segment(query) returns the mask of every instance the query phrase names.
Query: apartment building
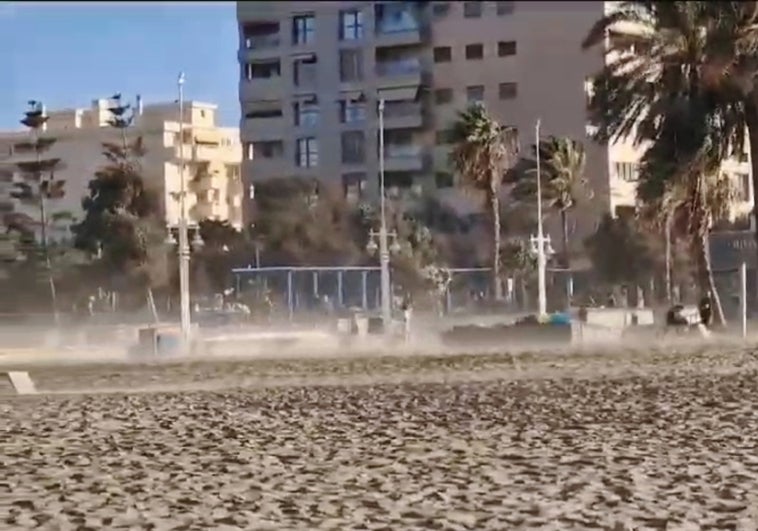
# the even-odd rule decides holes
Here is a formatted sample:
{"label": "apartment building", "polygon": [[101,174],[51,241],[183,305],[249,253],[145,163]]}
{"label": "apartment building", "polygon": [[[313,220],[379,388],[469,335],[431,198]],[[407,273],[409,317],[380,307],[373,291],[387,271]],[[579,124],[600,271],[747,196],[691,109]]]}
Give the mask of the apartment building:
{"label": "apartment building", "polygon": [[[179,108],[176,102],[149,104],[144,105],[139,100],[134,105],[134,121],[127,134],[130,139],[142,136],[146,153],[141,162],[146,183],[162,197],[163,213],[167,226],[177,226],[180,213],[179,192],[181,183],[179,178],[180,154],[184,159],[187,196],[185,203],[188,219],[193,223],[206,219],[228,220],[234,227],[242,228],[242,201],[244,196],[240,175],[241,148],[238,129],[218,127],[216,118],[217,106],[193,101],[184,102],[181,129],[179,121]],[[121,143],[121,132],[108,125],[112,116],[109,109],[117,105],[113,100],[99,99],[93,101],[90,108],[47,111],[48,120],[41,135],[57,140],[42,157],[59,159],[53,175],[65,181],[65,194],[63,198],[50,201],[48,208],[51,215],[57,212],[67,212],[80,219],[82,215],[82,198],[88,195],[88,184],[97,170],[107,163],[102,153],[102,142]],[[38,207],[22,204],[9,196],[14,182],[25,178],[18,168],[17,163],[32,160],[37,156],[29,149],[30,131],[0,132],[0,207],[4,213],[15,212],[39,219]]]}
{"label": "apartment building", "polygon": [[[243,150],[242,176],[246,181],[291,175],[314,176],[342,183],[348,195],[358,196],[375,192],[378,181],[378,99],[384,99],[385,174],[390,193],[408,190],[449,195],[455,180],[447,159],[450,124],[469,102],[482,101],[503,124],[517,127],[522,150],[534,144],[536,120],[541,119],[543,136],[557,135],[586,140],[586,79],[603,66],[602,52],[583,52],[579,46],[591,25],[603,15],[603,2],[391,2],[238,2],[241,122],[240,127]],[[603,210],[611,209],[608,150],[588,143],[588,174]]]}
{"label": "apartment building", "polygon": [[[501,123],[517,128],[522,152],[534,145],[536,121],[541,120],[541,136],[566,136],[584,143],[587,154],[587,173],[594,195],[591,205],[574,214],[570,229],[579,248],[583,236],[593,231],[601,214],[634,205],[638,161],[645,148],[628,141],[604,147],[590,141],[586,114],[592,75],[599,71],[606,60],[602,49],[583,51],[580,45],[591,26],[617,2],[534,2],[509,1],[273,2],[238,2],[241,123],[240,132],[243,145],[242,175],[246,183],[274,177],[311,176],[341,184],[350,198],[373,194],[378,187],[378,100],[384,99],[385,173],[389,193],[434,193],[456,204],[466,201],[455,189],[455,178],[448,162],[450,126],[467,103],[480,100]],[[752,199],[748,178],[739,175],[746,201]]]}

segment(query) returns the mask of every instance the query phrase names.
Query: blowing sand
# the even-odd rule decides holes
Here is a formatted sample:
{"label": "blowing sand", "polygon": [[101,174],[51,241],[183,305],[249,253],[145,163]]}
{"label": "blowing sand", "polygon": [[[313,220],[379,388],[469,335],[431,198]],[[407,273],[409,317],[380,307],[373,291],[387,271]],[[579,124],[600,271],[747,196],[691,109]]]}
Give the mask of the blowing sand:
{"label": "blowing sand", "polygon": [[[39,388],[53,393],[31,397],[0,396],[0,528],[5,529],[307,530],[316,529],[494,529],[756,529],[758,519],[758,359],[750,350],[712,350],[704,351],[566,355],[501,355],[299,360],[38,368],[32,373]],[[66,394],[84,388],[91,394]]]}

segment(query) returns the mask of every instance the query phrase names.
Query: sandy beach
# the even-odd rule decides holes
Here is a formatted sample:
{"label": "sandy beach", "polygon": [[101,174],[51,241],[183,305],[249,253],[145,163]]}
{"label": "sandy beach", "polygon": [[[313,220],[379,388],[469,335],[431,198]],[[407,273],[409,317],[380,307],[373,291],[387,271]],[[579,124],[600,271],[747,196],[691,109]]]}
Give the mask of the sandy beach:
{"label": "sandy beach", "polygon": [[758,355],[737,347],[616,353],[427,356],[198,362],[160,364],[35,367],[32,374],[42,394],[23,397],[0,395],[0,470],[0,529],[308,530],[505,529],[756,529],[758,518]]}

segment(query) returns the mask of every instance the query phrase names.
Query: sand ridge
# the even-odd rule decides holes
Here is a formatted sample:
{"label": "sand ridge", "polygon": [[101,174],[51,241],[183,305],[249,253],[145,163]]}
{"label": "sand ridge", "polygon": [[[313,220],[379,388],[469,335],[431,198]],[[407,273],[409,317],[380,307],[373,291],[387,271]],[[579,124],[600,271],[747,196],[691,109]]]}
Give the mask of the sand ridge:
{"label": "sand ridge", "polygon": [[[631,357],[588,354],[560,358],[522,357],[518,365],[508,356],[400,359],[330,360],[153,366],[79,367],[39,374],[39,387],[61,391],[88,382],[93,389],[130,387],[152,374],[155,385],[188,385],[184,391],[0,397],[0,468],[9,472],[0,482],[2,529],[476,529],[755,529],[758,522],[758,449],[754,438],[758,424],[758,369],[753,351],[737,349],[674,354],[663,352]],[[209,379],[228,384],[226,390],[188,390]]]}

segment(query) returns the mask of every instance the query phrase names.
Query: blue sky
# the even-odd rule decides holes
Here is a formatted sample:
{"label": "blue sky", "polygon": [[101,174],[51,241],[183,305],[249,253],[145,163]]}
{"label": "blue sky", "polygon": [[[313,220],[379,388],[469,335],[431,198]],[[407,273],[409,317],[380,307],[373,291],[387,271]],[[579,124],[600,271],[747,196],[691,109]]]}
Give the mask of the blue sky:
{"label": "blue sky", "polygon": [[7,65],[0,74],[0,129],[20,128],[19,121],[29,99],[42,100],[49,109],[90,106],[91,100],[120,92],[131,101],[139,93],[146,103],[176,100],[176,80],[180,70],[186,74],[185,98],[219,104],[221,125],[238,126],[238,103],[237,28],[234,2],[192,3],[168,2],[146,2],[90,3],[0,2],[0,64]]}

